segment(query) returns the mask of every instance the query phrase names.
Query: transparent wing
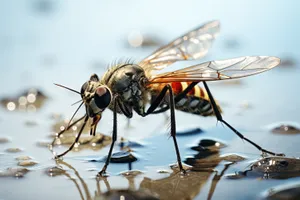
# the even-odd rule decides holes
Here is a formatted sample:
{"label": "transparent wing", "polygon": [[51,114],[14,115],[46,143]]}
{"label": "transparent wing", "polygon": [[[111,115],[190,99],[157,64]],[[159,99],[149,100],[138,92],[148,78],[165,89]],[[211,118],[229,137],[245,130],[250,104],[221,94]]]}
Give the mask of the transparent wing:
{"label": "transparent wing", "polygon": [[276,66],[280,63],[280,59],[276,57],[262,56],[246,56],[232,59],[216,61],[212,61],[192,66],[186,68],[171,72],[169,72],[151,76],[149,80],[150,84],[153,83],[163,83],[193,81],[208,81],[239,78],[252,75],[260,73],[270,69]]}
{"label": "transparent wing", "polygon": [[167,45],[160,48],[152,54],[138,64],[143,67],[146,71],[157,70],[163,69],[165,67],[177,61],[193,59],[198,59],[206,55],[220,29],[220,25],[219,21],[211,21],[195,29],[176,39]]}

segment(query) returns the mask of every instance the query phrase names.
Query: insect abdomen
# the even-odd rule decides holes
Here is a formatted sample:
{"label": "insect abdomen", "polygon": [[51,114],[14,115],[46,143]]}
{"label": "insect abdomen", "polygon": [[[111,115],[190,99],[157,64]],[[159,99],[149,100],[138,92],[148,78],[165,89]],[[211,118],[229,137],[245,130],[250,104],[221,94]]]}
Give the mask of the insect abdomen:
{"label": "insect abdomen", "polygon": [[[186,112],[203,116],[210,116],[214,115],[214,112],[212,107],[207,93],[204,89],[197,85],[187,94],[187,95],[178,102],[175,104],[175,108],[182,111]],[[171,84],[175,97],[186,89],[190,83],[186,82],[173,82],[169,84]],[[155,91],[152,95],[152,101],[154,100],[157,95],[162,89],[165,85],[165,84],[156,85],[156,86],[154,90]],[[165,97],[164,102],[160,105],[163,106],[167,103],[169,102],[169,97]],[[220,106],[217,104],[219,111],[222,112]]]}
{"label": "insect abdomen", "polygon": [[203,116],[209,116],[214,115],[214,113],[211,105],[210,102],[205,100],[198,97],[192,96],[187,96],[183,98],[175,105],[175,107],[178,111],[179,110],[186,112]]}
{"label": "insect abdomen", "polygon": [[[176,103],[175,108],[182,111],[203,116],[209,116],[214,115],[214,112],[212,107],[207,93],[204,89],[197,85],[185,96],[185,97],[178,102]],[[184,82],[172,82],[171,85],[173,89],[175,96],[177,95],[186,89],[190,83]],[[219,105],[217,105],[219,110],[220,112],[221,110],[219,106]]]}

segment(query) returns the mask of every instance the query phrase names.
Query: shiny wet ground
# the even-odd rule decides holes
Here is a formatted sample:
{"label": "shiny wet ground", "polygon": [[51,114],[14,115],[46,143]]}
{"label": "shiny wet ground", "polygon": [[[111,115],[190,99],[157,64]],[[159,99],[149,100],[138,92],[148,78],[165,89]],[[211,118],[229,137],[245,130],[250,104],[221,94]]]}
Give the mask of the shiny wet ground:
{"label": "shiny wet ground", "polygon": [[[243,5],[250,11],[233,12],[242,9],[231,5],[223,6],[221,10],[210,4],[193,5],[189,10],[182,10],[181,5],[175,5],[171,12],[168,5],[154,6],[152,1],[143,5],[128,3],[137,13],[125,12],[124,5],[91,3],[87,4],[56,3],[44,0],[42,1],[25,1],[18,5],[1,5],[2,15],[9,16],[11,20],[1,21],[2,27],[6,27],[0,36],[1,51],[0,56],[1,72],[1,99],[0,122],[1,126],[0,141],[0,199],[95,199],[129,197],[155,199],[249,199],[283,197],[287,195],[298,195],[299,181],[299,118],[299,95],[297,91],[299,84],[299,40],[295,40],[299,34],[295,12],[296,5],[265,2],[267,6],[256,6],[260,1]],[[125,138],[124,147],[129,139],[130,154],[136,158],[132,163],[116,163],[127,154],[115,154],[115,163],[111,163],[108,168],[109,177],[98,180],[94,177],[103,165],[103,161],[108,151],[108,145],[100,138],[92,139],[85,135],[81,145],[59,162],[55,162],[47,146],[52,141],[53,135],[61,126],[62,120],[68,119],[76,108],[70,105],[81,97],[54,86],[54,81],[77,89],[87,80],[92,73],[103,74],[108,63],[117,58],[124,57],[142,58],[156,49],[159,45],[208,20],[218,18],[222,24],[221,33],[208,57],[203,60],[220,59],[248,55],[273,55],[284,59],[281,66],[263,74],[231,82],[208,83],[215,97],[220,103],[224,111],[224,118],[244,134],[262,146],[273,151],[286,153],[288,158],[261,158],[260,152],[237,137],[213,118],[205,118],[177,112],[178,140],[184,164],[195,165],[184,177],[172,166],[176,161],[173,144],[168,134],[169,124],[165,115],[157,115],[144,118],[133,116],[129,128],[125,117],[119,117],[119,142],[115,147],[115,153],[125,149],[120,147],[121,137]],[[133,48],[125,37],[135,28],[141,29],[153,38],[139,48]],[[110,111],[106,111],[98,128],[98,134],[110,135],[112,127],[112,115]],[[56,152],[63,152],[69,145],[59,145],[54,148]],[[217,141],[218,145],[213,145],[204,150],[198,144],[216,144],[208,141]],[[122,21],[114,15],[115,11],[129,18]],[[190,65],[190,62],[177,64],[174,68]],[[157,14],[147,13],[145,7],[149,10],[157,10]],[[196,17],[200,7],[205,9]],[[115,10],[111,14],[108,10]],[[139,19],[135,16],[144,16]]]}

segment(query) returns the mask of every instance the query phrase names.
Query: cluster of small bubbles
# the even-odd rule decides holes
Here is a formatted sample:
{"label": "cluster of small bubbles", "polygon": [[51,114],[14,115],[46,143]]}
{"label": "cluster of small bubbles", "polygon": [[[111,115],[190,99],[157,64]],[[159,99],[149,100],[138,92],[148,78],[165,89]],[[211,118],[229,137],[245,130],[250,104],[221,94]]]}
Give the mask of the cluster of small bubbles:
{"label": "cluster of small bubbles", "polygon": [[10,112],[11,111],[15,110],[16,106],[14,102],[8,102],[7,104],[7,108]]}
{"label": "cluster of small bubbles", "polygon": [[20,110],[18,111],[23,111],[36,112],[37,109],[41,106],[43,102],[46,98],[46,96],[41,92],[36,89],[30,89],[19,95],[17,97],[11,98],[3,98],[1,99],[1,103],[5,106],[7,110],[11,111]]}

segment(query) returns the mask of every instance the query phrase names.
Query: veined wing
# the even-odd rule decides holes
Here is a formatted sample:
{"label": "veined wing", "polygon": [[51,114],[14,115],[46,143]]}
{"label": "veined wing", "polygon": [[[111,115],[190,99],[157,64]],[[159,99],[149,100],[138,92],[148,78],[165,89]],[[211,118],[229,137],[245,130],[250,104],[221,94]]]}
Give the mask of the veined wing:
{"label": "veined wing", "polygon": [[149,80],[151,82],[148,84],[155,83],[168,83],[172,82],[193,81],[211,81],[218,80],[239,78],[256,74],[261,73],[272,68],[276,66],[280,63],[280,59],[276,57],[264,56],[246,56],[232,59],[216,61],[212,61],[192,66],[182,69],[174,71],[151,76]]}
{"label": "veined wing", "polygon": [[189,32],[178,38],[166,45],[160,48],[152,54],[138,64],[143,67],[146,71],[159,70],[177,61],[193,59],[198,59],[206,55],[220,29],[220,25],[219,21],[211,21]]}

